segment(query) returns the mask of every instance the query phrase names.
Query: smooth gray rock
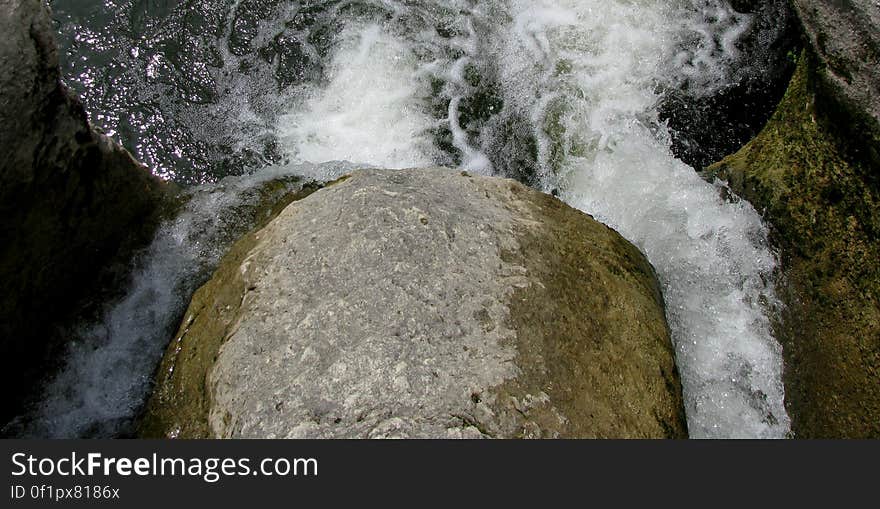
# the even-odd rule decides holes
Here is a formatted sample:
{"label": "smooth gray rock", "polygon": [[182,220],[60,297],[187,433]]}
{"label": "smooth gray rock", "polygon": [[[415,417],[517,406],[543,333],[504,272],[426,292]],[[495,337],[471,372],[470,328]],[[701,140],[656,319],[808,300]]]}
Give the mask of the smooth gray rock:
{"label": "smooth gray rock", "polygon": [[169,190],[115,142],[90,128],[83,108],[61,83],[52,23],[49,13],[40,0],[0,0],[0,192],[0,374],[5,399],[0,406],[0,425],[20,410],[21,403],[50,364],[50,348],[65,341],[57,329],[74,319],[81,304],[120,273],[129,253],[149,240],[158,221],[158,211]]}
{"label": "smooth gray rock", "polygon": [[212,280],[197,292],[159,371],[158,389],[150,402],[142,432],[145,436],[323,438],[371,437],[684,437],[686,432],[679,382],[659,291],[652,268],[638,250],[612,230],[557,200],[507,179],[473,177],[445,169],[360,171],[288,206],[264,228],[242,239],[222,263]]}

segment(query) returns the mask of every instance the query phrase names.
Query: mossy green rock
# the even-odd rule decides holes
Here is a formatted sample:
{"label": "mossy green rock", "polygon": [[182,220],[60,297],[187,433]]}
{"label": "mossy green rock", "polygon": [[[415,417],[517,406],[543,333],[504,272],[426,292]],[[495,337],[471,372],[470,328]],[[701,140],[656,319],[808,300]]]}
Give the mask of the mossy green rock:
{"label": "mossy green rock", "polygon": [[289,205],[267,225],[242,238],[221,263],[213,278],[195,294],[178,333],[167,350],[141,428],[142,436],[181,437],[686,437],[681,391],[659,288],[652,267],[637,249],[612,230],[550,196],[531,190],[512,180],[472,176],[444,169],[359,171]]}
{"label": "mossy green rock", "polygon": [[838,128],[840,111],[827,111],[831,103],[822,100],[821,62],[807,51],[799,58],[798,67],[785,97],[764,130],[743,149],[706,170],[709,176],[727,180],[733,190],[763,212],[773,228],[773,239],[780,248],[784,273],[778,288],[786,306],[777,325],[777,337],[784,347],[786,400],[796,437],[880,437],[880,252],[880,202],[877,173],[869,157],[847,150],[852,140],[844,139],[846,131]]}

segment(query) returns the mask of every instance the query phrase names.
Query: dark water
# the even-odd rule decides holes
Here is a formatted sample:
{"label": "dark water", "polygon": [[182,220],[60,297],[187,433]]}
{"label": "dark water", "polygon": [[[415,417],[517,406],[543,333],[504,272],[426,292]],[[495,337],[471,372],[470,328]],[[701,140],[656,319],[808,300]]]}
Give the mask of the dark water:
{"label": "dark water", "polygon": [[[235,77],[224,66],[230,52],[243,53],[224,36],[229,29],[230,1],[137,0],[133,1],[56,0],[51,3],[60,32],[59,43],[64,54],[63,70],[69,84],[82,98],[95,125],[119,140],[158,175],[186,184],[214,181],[226,175],[244,173],[279,159],[269,125],[271,114],[259,111],[264,97],[271,97],[281,82],[242,61]],[[247,100],[256,110],[255,118],[239,119],[230,110],[241,100]],[[242,91],[236,84],[249,79],[248,90]],[[256,52],[248,52],[250,58],[257,59]],[[246,11],[257,15],[260,9]]]}

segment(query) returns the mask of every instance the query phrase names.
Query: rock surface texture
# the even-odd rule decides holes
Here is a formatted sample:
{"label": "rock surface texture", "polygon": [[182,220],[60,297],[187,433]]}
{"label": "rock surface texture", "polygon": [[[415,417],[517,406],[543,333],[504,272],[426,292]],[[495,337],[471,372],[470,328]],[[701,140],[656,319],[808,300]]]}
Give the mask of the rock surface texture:
{"label": "rock surface texture", "polygon": [[221,263],[213,278],[195,294],[179,331],[167,350],[141,430],[144,436],[211,437],[686,437],[681,390],[654,270],[639,251],[612,230],[555,199],[510,180],[472,176],[443,169],[358,171],[289,206],[263,228],[243,237]]}
{"label": "rock surface texture", "polygon": [[875,168],[880,167],[880,3],[875,0],[791,0],[801,22],[806,40],[816,64],[816,78],[817,100],[823,103],[820,107],[842,134],[841,139],[846,142],[846,150],[870,161]]}
{"label": "rock surface texture", "polygon": [[40,0],[0,0],[0,118],[0,235],[0,381],[4,386],[0,415],[0,425],[17,412],[24,397],[43,373],[51,345],[62,342],[56,329],[70,319],[82,301],[114,273],[114,264],[125,258],[124,254],[149,239],[157,222],[159,204],[169,190],[118,145],[90,128],[82,105],[62,86],[51,18]]}
{"label": "rock surface texture", "polygon": [[823,76],[828,71],[809,49],[800,57],[798,67],[784,99],[763,131],[743,149],[708,169],[708,175],[727,180],[734,191],[762,210],[773,227],[772,239],[780,247],[785,274],[777,288],[786,305],[775,333],[784,348],[786,401],[795,437],[880,437],[880,189],[877,170],[864,150],[856,152],[849,149],[853,140],[841,126],[840,111],[822,97],[827,91]]}

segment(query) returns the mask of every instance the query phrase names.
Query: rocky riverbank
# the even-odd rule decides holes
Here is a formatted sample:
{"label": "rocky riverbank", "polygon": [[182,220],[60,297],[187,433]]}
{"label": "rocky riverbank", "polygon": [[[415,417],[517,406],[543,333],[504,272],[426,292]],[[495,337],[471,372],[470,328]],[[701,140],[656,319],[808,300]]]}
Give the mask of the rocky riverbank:
{"label": "rocky riverbank", "polygon": [[[157,385],[139,430],[147,437],[686,437],[681,388],[657,277],[641,252],[615,232],[553,198],[511,181],[432,168],[406,171],[363,170],[329,184],[307,183],[292,175],[262,181],[253,191],[259,196],[229,232],[230,239],[259,223],[235,244],[209,282],[196,292],[157,372]],[[761,53],[778,72],[768,73],[773,82],[797,65],[787,91],[765,128],[742,149],[703,171],[708,180],[720,179],[765,216],[782,261],[776,292],[785,305],[774,321],[774,335],[784,346],[786,403],[795,437],[880,437],[880,32],[880,7],[868,0],[791,0],[791,9],[749,0],[730,2],[737,11],[754,13],[756,22],[740,46],[751,55],[769,33],[781,45],[790,42],[790,16],[797,16],[802,51]],[[73,336],[70,327],[91,321],[127,287],[132,257],[177,210],[177,190],[154,176],[119,145],[90,126],[83,107],[61,82],[52,19],[40,0],[0,1],[0,97],[0,239],[0,370],[5,389],[0,424],[20,414]],[[709,143],[702,124],[672,130],[671,139],[677,155],[696,165],[754,128],[748,121],[728,130],[738,99],[753,106],[772,101],[774,87],[741,81],[741,89],[724,89],[702,102],[679,96],[670,123],[688,124],[687,108],[725,108],[716,143]],[[138,374],[141,389],[117,418],[129,430],[150,383],[146,374]],[[169,305],[152,349],[156,360],[182,308]],[[759,408],[768,396],[750,382],[739,381]],[[762,25],[777,17],[780,33]],[[744,112],[742,119],[759,118],[760,112]],[[178,299],[184,304],[197,281]]]}

